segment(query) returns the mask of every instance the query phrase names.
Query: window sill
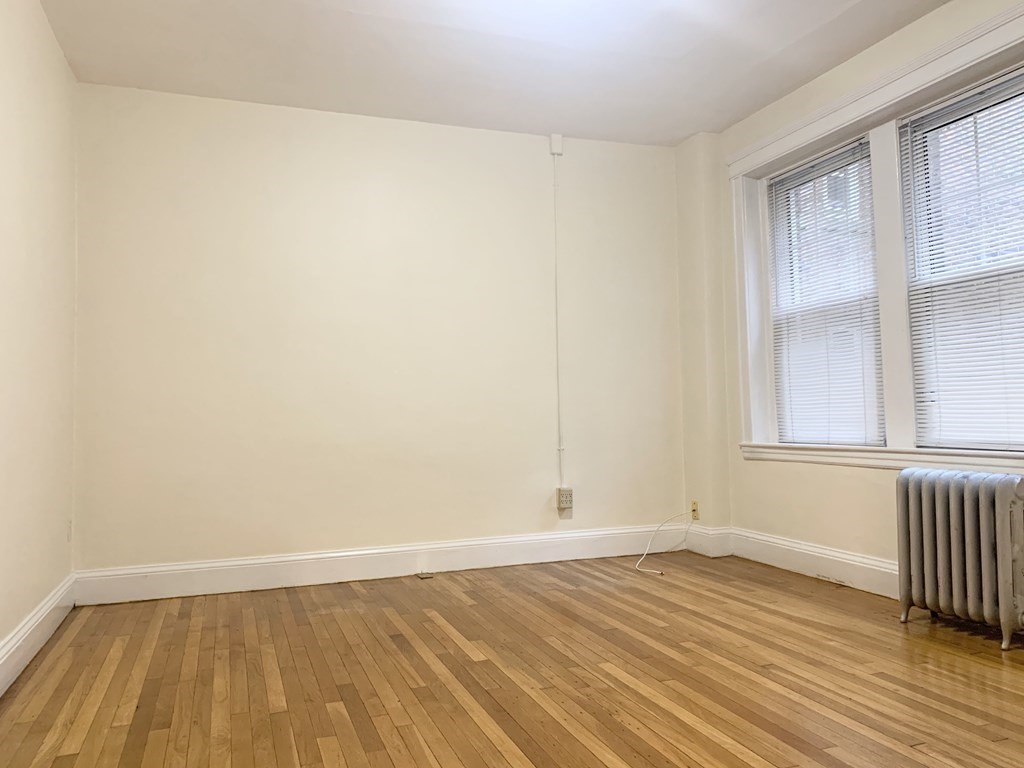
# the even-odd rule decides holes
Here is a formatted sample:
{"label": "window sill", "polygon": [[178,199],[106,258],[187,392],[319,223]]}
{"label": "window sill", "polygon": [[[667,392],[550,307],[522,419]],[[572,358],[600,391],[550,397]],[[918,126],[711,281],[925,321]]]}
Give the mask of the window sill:
{"label": "window sill", "polygon": [[745,460],[791,462],[873,468],[898,469],[909,467],[923,467],[943,469],[963,469],[979,471],[1024,473],[1024,452],[954,450],[880,447],[784,444],[740,443],[740,450]]}

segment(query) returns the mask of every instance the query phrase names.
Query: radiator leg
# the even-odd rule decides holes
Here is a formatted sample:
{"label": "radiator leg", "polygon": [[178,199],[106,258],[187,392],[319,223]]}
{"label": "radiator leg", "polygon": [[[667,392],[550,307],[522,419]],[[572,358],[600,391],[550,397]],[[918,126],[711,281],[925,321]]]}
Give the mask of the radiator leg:
{"label": "radiator leg", "polygon": [[913,604],[910,594],[901,595],[900,601],[901,605],[900,623],[908,623],[911,608]]}
{"label": "radiator leg", "polygon": [[1010,649],[1014,632],[1012,627],[1008,627],[1004,626],[1002,630],[1002,640],[1001,649],[1006,652]]}
{"label": "radiator leg", "polygon": [[936,621],[938,620],[939,616],[938,612],[934,610],[930,610],[930,615],[931,621],[935,622]]}

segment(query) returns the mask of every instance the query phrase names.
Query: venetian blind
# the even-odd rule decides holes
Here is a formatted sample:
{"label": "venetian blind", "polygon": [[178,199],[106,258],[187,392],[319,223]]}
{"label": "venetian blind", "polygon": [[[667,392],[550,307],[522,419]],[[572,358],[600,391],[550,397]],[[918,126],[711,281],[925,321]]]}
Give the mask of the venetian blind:
{"label": "venetian blind", "polygon": [[901,127],[901,145],[917,431],[917,443],[923,447],[1018,449],[1024,447],[1024,92],[1024,80],[1018,78],[1003,82],[906,123]]}
{"label": "venetian blind", "polygon": [[770,273],[775,395],[780,443],[881,445],[885,443],[878,297],[877,292],[869,146],[863,141],[768,182],[771,241]]}

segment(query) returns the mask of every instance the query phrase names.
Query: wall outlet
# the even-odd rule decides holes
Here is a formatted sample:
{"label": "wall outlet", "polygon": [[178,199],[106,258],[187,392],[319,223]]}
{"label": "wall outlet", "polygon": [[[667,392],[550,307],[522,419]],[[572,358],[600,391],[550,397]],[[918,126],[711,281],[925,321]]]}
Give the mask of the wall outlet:
{"label": "wall outlet", "polygon": [[557,488],[557,507],[559,511],[570,510],[573,508],[573,488]]}
{"label": "wall outlet", "polygon": [[694,522],[700,519],[700,512],[699,505],[698,501],[695,500],[691,502],[690,508],[691,514],[691,518]]}

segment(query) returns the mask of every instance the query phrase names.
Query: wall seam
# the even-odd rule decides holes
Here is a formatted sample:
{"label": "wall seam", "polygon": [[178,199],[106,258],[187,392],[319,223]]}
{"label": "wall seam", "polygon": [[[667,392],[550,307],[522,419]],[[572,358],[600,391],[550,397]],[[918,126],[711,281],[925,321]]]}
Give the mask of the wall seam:
{"label": "wall seam", "polygon": [[78,84],[76,80],[72,87],[73,185],[73,217],[74,251],[72,324],[72,407],[71,462],[70,537],[71,572],[75,572],[80,562],[78,543],[80,536],[78,495],[79,479],[79,351],[80,268],[80,218],[79,214],[80,182],[80,161],[78,120],[79,114]]}

